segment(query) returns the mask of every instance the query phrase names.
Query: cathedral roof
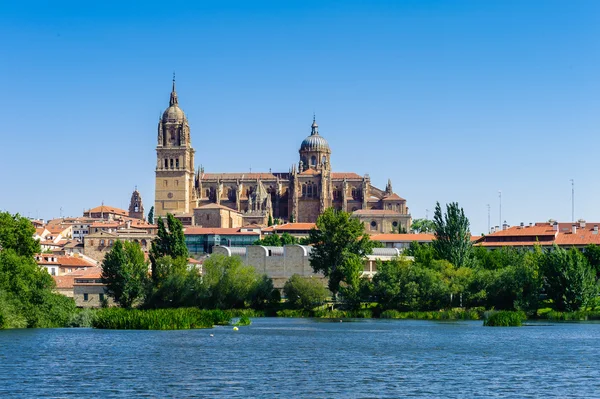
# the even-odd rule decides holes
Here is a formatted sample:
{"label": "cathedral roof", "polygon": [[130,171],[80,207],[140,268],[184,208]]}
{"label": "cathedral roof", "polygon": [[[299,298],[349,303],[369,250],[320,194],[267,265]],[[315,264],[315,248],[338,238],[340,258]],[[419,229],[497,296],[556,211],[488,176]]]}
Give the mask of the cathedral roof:
{"label": "cathedral roof", "polygon": [[311,135],[304,139],[301,144],[300,151],[321,151],[330,152],[330,148],[326,139],[319,135],[318,130],[318,125],[313,117],[313,122],[311,128]]}
{"label": "cathedral roof", "polygon": [[164,112],[162,116],[162,122],[185,122],[185,115],[183,111],[179,108],[177,95],[175,87],[175,79],[173,76],[173,82],[172,91],[170,97],[169,106]]}
{"label": "cathedral roof", "polygon": [[345,179],[343,178],[352,179],[361,179],[363,178],[359,175],[355,173],[351,172],[331,172],[331,175],[332,179]]}

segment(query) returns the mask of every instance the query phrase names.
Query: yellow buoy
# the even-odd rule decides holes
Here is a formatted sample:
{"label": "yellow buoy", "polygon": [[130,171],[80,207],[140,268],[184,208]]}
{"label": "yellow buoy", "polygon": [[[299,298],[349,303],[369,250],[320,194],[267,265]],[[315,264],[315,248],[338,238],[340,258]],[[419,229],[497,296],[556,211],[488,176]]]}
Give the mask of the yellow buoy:
{"label": "yellow buoy", "polygon": [[237,327],[233,327],[234,332],[235,331],[238,331],[238,327],[236,326]]}

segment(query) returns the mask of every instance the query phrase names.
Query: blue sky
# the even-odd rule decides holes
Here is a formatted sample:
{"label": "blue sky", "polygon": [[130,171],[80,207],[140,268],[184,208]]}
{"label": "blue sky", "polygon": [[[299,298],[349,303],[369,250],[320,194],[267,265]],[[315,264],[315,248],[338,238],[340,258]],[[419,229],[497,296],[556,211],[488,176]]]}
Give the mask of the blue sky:
{"label": "blue sky", "polygon": [[575,217],[600,222],[600,189],[597,178],[600,116],[600,1],[573,1],[305,1],[94,2],[1,2],[0,7],[0,106],[2,112],[0,209],[46,219],[63,215],[80,215],[83,209],[103,203],[125,208],[136,184],[148,210],[153,202],[157,118],[168,104],[172,72],[176,72],[180,104],[188,116],[197,163],[210,172],[287,170],[298,161],[298,146],[309,133],[314,110],[323,136],[331,143],[333,170],[369,174],[374,185],[383,188],[390,177],[396,192],[406,198],[413,218],[432,217],[435,202],[457,201],[464,208],[475,234],[487,231],[489,203],[492,225],[499,224],[498,190],[502,190],[502,218],[510,224],[558,219],[571,220],[571,181],[575,179]]}

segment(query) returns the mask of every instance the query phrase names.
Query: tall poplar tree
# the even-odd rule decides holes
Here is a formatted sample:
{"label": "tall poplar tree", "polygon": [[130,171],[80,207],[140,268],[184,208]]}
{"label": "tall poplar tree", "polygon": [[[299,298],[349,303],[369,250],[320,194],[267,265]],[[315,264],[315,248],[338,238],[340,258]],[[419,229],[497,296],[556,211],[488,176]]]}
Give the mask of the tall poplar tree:
{"label": "tall poplar tree", "polygon": [[442,214],[440,203],[437,201],[433,220],[435,227],[435,238],[432,242],[433,247],[437,255],[440,259],[444,259],[450,262],[457,268],[470,265],[472,257],[472,249],[470,229],[470,224],[468,219],[465,215],[463,209],[459,207],[457,202],[453,202],[446,205],[446,213]]}

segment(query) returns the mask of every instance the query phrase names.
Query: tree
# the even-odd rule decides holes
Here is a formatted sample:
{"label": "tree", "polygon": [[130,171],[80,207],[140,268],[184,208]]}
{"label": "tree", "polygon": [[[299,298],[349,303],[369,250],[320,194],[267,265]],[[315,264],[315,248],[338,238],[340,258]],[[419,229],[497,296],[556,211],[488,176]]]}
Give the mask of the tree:
{"label": "tree", "polygon": [[149,211],[148,216],[147,218],[149,223],[152,224],[154,223],[154,206],[152,206]]}
{"label": "tree", "polygon": [[148,280],[148,266],[144,258],[144,255],[139,244],[132,242],[122,242],[117,240],[111,250],[106,255],[102,264],[102,281],[107,287],[107,292],[122,308],[131,308],[135,302],[142,298],[145,292]]}
{"label": "tree", "polygon": [[259,280],[258,276],[255,270],[252,266],[244,266],[240,257],[229,257],[214,254],[203,263],[202,290],[199,306],[206,308],[228,309],[245,307],[255,293],[256,285]]}
{"label": "tree", "polygon": [[412,222],[411,226],[411,230],[415,232],[416,233],[433,233],[435,230],[435,224],[432,220],[424,219],[414,219]]}
{"label": "tree", "polygon": [[73,300],[53,291],[55,285],[54,281],[45,269],[38,266],[33,256],[40,251],[40,244],[33,237],[35,229],[26,218],[0,211],[0,328],[25,327],[65,327],[75,310],[75,304]]}
{"label": "tree", "polygon": [[595,271],[597,278],[600,278],[600,246],[595,244],[588,244],[584,250],[584,254],[590,265]]}
{"label": "tree", "polygon": [[183,226],[180,220],[176,219],[172,214],[167,214],[167,226],[165,226],[163,219],[159,218],[157,221],[157,225],[158,229],[157,236],[152,242],[149,256],[152,266],[152,278],[155,280],[156,265],[159,258],[165,256],[169,256],[172,258],[183,258],[187,259],[189,255],[185,240],[185,236],[183,230]]}
{"label": "tree", "polygon": [[283,290],[288,303],[294,307],[307,310],[310,310],[324,302],[328,295],[328,291],[320,280],[312,277],[303,277],[295,273],[285,284]]}
{"label": "tree", "polygon": [[289,223],[294,223],[295,221],[294,214],[291,214],[289,218]]}
{"label": "tree", "polygon": [[298,244],[298,239],[286,232],[285,232],[280,236],[276,233],[271,234],[266,236],[260,240],[256,240],[252,245],[275,246],[280,246]]}
{"label": "tree", "polygon": [[273,219],[271,215],[272,214],[269,214],[268,219],[268,225],[269,227],[273,225]]}
{"label": "tree", "polygon": [[329,280],[328,287],[334,295],[339,291],[340,283],[352,273],[348,271],[354,267],[354,254],[361,259],[372,252],[373,247],[378,244],[370,240],[369,235],[365,233],[363,224],[357,218],[352,218],[349,213],[329,208],[317,218],[317,229],[312,229],[309,234],[309,241],[313,246],[310,256],[310,263],[315,273],[322,272]]}
{"label": "tree", "polygon": [[439,202],[437,202],[434,215],[435,233],[435,237],[432,243],[437,255],[440,259],[444,259],[450,262],[456,267],[470,266],[472,251],[471,237],[469,229],[469,221],[465,215],[463,209],[458,207],[458,203],[454,202],[446,205],[446,214],[442,216],[442,211]]}
{"label": "tree", "polygon": [[552,305],[555,310],[562,311],[576,311],[586,307],[597,294],[597,288],[595,276],[595,272],[590,266],[586,258],[581,252],[574,248],[567,251],[555,245],[552,251],[545,252],[541,259],[541,268],[545,282],[545,290],[548,297],[553,301]]}
{"label": "tree", "polygon": [[279,303],[281,299],[281,296],[279,290],[275,289],[273,283],[272,279],[266,275],[262,275],[258,280],[255,285],[250,296],[250,304],[253,309],[263,309],[270,305],[273,305]]}

